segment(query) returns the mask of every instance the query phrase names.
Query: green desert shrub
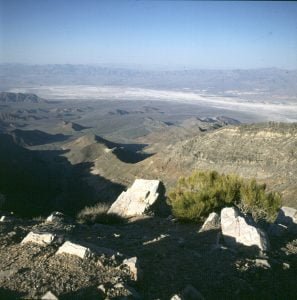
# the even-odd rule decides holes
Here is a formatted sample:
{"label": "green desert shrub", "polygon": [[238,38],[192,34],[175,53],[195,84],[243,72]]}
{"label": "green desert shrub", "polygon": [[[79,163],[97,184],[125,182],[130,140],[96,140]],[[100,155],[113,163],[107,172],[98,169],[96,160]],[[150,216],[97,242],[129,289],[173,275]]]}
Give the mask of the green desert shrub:
{"label": "green desert shrub", "polygon": [[266,193],[266,185],[257,184],[255,180],[246,180],[236,175],[228,175],[220,174],[215,171],[197,171],[188,177],[181,177],[178,181],[176,186],[169,194],[169,202],[172,208],[173,214],[178,218],[185,221],[203,221],[211,211],[219,211],[222,207],[236,205],[244,212],[252,214],[256,220],[263,219],[272,220],[280,206],[281,198],[279,194],[275,193]]}
{"label": "green desert shrub", "polygon": [[274,220],[279,209],[281,205],[281,195],[275,192],[271,192],[267,193],[265,184],[258,184],[255,179],[253,179],[244,182],[241,187],[241,201],[237,204],[242,212],[251,214],[256,221],[261,220],[273,221]]}
{"label": "green desert shrub", "polygon": [[92,206],[88,206],[83,209],[77,214],[77,218],[78,222],[86,224],[102,223],[103,224],[114,224],[123,223],[124,219],[120,216],[115,214],[108,214],[107,212],[110,206],[108,204],[104,203],[97,203],[96,205]]}

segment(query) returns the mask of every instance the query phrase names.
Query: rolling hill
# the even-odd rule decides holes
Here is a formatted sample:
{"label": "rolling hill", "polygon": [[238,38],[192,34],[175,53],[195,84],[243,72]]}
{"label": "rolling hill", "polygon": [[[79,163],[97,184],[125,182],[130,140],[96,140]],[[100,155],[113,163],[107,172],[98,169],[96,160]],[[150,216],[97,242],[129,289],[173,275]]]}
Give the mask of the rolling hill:
{"label": "rolling hill", "polygon": [[148,178],[158,178],[164,182],[168,191],[180,176],[189,175],[194,169],[212,169],[224,173],[236,173],[247,178],[255,177],[261,182],[267,183],[268,190],[272,189],[281,192],[286,205],[297,207],[296,193],[297,189],[296,179],[297,175],[297,124],[271,123],[229,126],[199,134],[195,137],[179,142],[168,145],[154,155],[142,161],[132,165],[125,164],[115,161],[111,163],[99,157],[94,163],[93,172],[101,175],[108,179],[124,184],[131,183],[135,177]]}

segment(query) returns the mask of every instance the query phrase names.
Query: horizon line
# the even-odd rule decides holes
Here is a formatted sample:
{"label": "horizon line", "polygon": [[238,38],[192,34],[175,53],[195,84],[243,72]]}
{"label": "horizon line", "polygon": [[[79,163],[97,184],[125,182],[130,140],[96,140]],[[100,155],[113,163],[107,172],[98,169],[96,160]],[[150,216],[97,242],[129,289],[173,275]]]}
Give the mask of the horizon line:
{"label": "horizon line", "polygon": [[297,71],[297,68],[288,69],[290,68],[272,66],[266,67],[251,67],[249,68],[231,67],[220,68],[216,67],[192,67],[188,66],[180,67],[173,67],[162,65],[155,65],[151,66],[136,64],[132,64],[118,63],[120,64],[112,63],[34,63],[12,62],[0,62],[0,65],[12,65],[35,66],[79,66],[106,67],[114,69],[119,69],[136,70],[134,69],[145,71],[193,71],[197,70],[218,71],[237,71],[244,70],[242,71],[255,70],[269,70],[273,69],[287,71]]}

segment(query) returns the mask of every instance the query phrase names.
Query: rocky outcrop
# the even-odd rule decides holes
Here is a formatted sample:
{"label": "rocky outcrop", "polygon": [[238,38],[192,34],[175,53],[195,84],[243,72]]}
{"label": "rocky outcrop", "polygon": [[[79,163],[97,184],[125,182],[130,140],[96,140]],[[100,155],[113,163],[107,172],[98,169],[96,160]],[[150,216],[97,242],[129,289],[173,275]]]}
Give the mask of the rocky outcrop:
{"label": "rocky outcrop", "polygon": [[109,214],[115,214],[119,215],[123,217],[129,217],[141,215],[145,214],[154,203],[155,203],[159,196],[158,189],[159,189],[160,181],[154,180],[136,179],[133,184],[126,192],[122,192],[120,196],[117,199],[112,205],[108,211]]}
{"label": "rocky outcrop", "polygon": [[28,243],[33,243],[38,244],[44,246],[46,246],[50,244],[55,240],[56,236],[55,234],[49,233],[38,233],[30,232],[22,241],[21,243],[23,244]]}
{"label": "rocky outcrop", "polygon": [[[45,223],[43,219],[28,220],[15,218],[14,222],[0,222],[0,299],[41,299],[50,290],[58,299],[170,299],[174,300],[201,299],[241,299],[247,296],[260,295],[268,299],[274,298],[283,299],[285,294],[287,299],[296,299],[296,267],[297,239],[272,239],[272,251],[264,255],[254,254],[249,247],[244,251],[237,251],[224,245],[213,248],[212,246],[219,230],[211,230],[197,234],[197,224],[187,224],[173,223],[165,219],[148,217],[124,224],[99,224],[95,226],[83,225],[73,222]],[[55,255],[59,247],[57,239],[50,246],[44,247],[34,244],[19,245],[19,241],[30,231],[37,232],[51,232],[65,237],[82,249],[83,255],[68,251],[60,251],[64,254]],[[95,255],[90,259],[83,259],[86,248]],[[107,249],[115,249],[124,253],[114,253]],[[74,226],[74,230],[68,230]]]}
{"label": "rocky outcrop", "polygon": [[254,225],[252,221],[246,217],[240,214],[236,208],[232,207],[228,207],[221,210],[221,224],[222,232],[224,239],[227,244],[231,246],[235,246],[239,244],[246,246],[255,246],[261,250],[265,251],[269,249],[269,242],[267,237],[265,233]]}
{"label": "rocky outcrop", "polygon": [[209,214],[208,218],[207,218],[199,231],[201,232],[213,229],[216,229],[220,227],[220,218],[218,214],[214,212]]}
{"label": "rocky outcrop", "polygon": [[137,257],[132,257],[128,259],[126,259],[123,261],[123,265],[126,265],[129,269],[133,279],[136,281],[140,279],[142,275],[141,268],[140,270],[139,263]]}
{"label": "rocky outcrop", "polygon": [[92,257],[94,255],[90,249],[81,245],[73,243],[69,241],[66,241],[58,250],[56,253],[57,254],[68,254],[77,256],[83,259],[87,259]]}

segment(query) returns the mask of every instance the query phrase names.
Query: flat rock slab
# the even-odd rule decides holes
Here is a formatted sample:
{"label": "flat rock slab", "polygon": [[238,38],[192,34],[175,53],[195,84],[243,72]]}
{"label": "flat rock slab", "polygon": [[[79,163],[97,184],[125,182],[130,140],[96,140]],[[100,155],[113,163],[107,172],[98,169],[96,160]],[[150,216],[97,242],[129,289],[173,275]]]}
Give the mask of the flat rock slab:
{"label": "flat rock slab", "polygon": [[38,233],[30,232],[22,241],[21,243],[23,244],[28,243],[33,243],[38,244],[44,246],[51,244],[55,239],[56,237],[56,235],[51,233]]}
{"label": "flat rock slab", "polygon": [[75,243],[69,242],[71,241],[66,241],[58,250],[56,253],[57,254],[68,254],[77,256],[83,259],[87,259],[93,256],[93,252],[88,248],[84,246]]}
{"label": "flat rock slab", "polygon": [[109,214],[115,214],[119,215],[123,217],[131,217],[140,215],[144,215],[147,210],[155,203],[159,196],[158,189],[159,189],[160,181],[154,180],[136,179],[133,184],[126,192],[122,192],[121,194],[117,199],[112,205],[108,211]]}
{"label": "flat rock slab", "polygon": [[225,242],[231,246],[236,246],[236,244],[240,244],[246,246],[254,246],[258,247],[261,251],[267,251],[269,247],[269,242],[267,237],[265,233],[250,222],[246,217],[242,216],[236,208],[232,207],[228,207],[221,210],[221,223],[222,233],[224,237]]}

